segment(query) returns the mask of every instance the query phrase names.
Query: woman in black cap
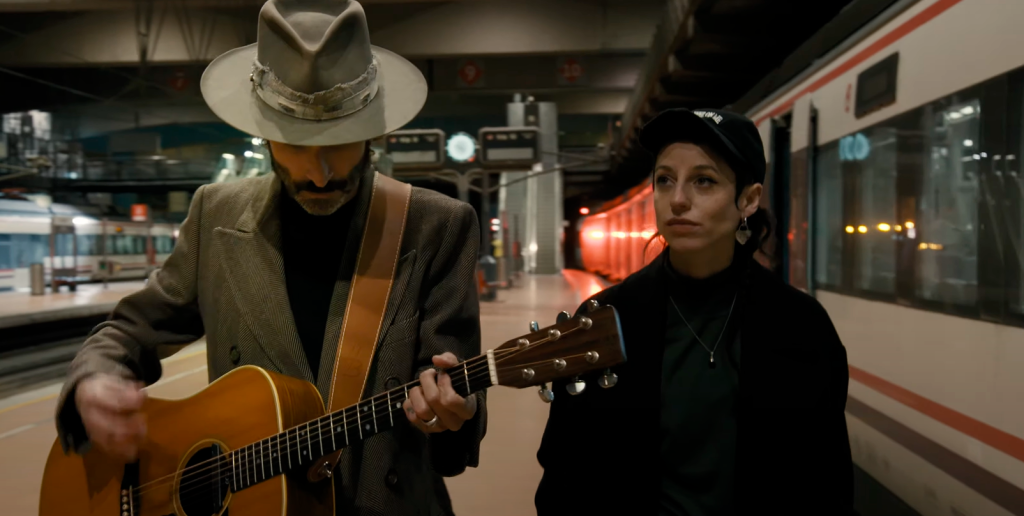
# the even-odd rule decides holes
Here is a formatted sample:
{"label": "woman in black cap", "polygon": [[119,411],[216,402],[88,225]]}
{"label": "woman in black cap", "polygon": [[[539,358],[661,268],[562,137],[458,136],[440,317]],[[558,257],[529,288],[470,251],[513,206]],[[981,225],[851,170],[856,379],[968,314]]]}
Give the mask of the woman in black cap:
{"label": "woman in black cap", "polygon": [[618,308],[628,361],[610,372],[588,377],[585,392],[571,397],[559,383],[537,459],[545,471],[535,499],[539,516],[578,514],[613,514],[683,516],[794,514],[823,516],[852,514],[853,472],[845,417],[848,377],[846,352],[824,308],[813,298],[789,286],[752,258],[771,231],[769,215],[758,205],[766,168],[763,146],[755,125],[746,117],[719,110],[670,110],[659,115],[643,129],[640,143],[657,157],[654,173],[654,200],[658,230],[667,248],[653,263],[593,299]]}

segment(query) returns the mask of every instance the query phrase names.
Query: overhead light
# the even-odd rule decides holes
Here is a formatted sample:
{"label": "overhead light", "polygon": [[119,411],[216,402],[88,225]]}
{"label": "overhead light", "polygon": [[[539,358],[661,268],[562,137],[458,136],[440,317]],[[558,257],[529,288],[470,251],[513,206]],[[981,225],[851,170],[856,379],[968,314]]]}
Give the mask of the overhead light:
{"label": "overhead light", "polygon": [[262,141],[262,139],[257,137],[253,137],[251,141],[252,145],[257,145],[255,146],[261,145]]}
{"label": "overhead light", "polygon": [[910,221],[908,221],[903,225],[909,229],[911,229],[915,228],[915,226],[914,222]]}
{"label": "overhead light", "polygon": [[590,212],[589,208],[585,207],[581,207],[579,211],[581,215],[588,215]]}
{"label": "overhead light", "polygon": [[642,232],[641,233],[641,237],[645,239],[647,239],[651,238],[654,234],[653,232],[649,231],[644,231]]}
{"label": "overhead light", "polygon": [[978,154],[974,154],[973,156],[974,160],[980,160],[981,158],[982,157]]}
{"label": "overhead light", "polygon": [[963,117],[963,115],[959,112],[954,111],[949,113],[948,116],[951,120],[955,120],[959,119]]}
{"label": "overhead light", "polygon": [[605,236],[604,232],[600,231],[592,231],[588,233],[590,237],[596,239],[603,239]]}
{"label": "overhead light", "polygon": [[882,232],[886,232],[890,231],[891,227],[889,224],[885,223],[881,223],[876,227]]}
{"label": "overhead light", "polygon": [[260,159],[260,160],[264,159],[264,155],[263,155],[259,153],[252,153],[252,157],[256,159]]}
{"label": "overhead light", "polygon": [[232,154],[228,153],[225,153],[221,156],[225,159],[230,160],[232,160],[236,157]]}
{"label": "overhead light", "polygon": [[496,225],[492,225],[491,228],[492,231],[496,232],[500,230],[500,227]]}
{"label": "overhead light", "polygon": [[497,218],[492,218],[490,222],[491,222],[492,225],[498,225],[500,224],[500,220]]}
{"label": "overhead light", "polygon": [[845,231],[850,234],[851,234],[855,232],[855,228],[852,226],[846,226]]}
{"label": "overhead light", "polygon": [[635,232],[635,231],[630,233],[630,237],[633,238],[638,238],[641,236],[639,232]]}
{"label": "overhead light", "polygon": [[973,146],[974,141],[970,139],[966,139],[962,142],[964,146],[969,147]]}
{"label": "overhead light", "polygon": [[529,249],[531,253],[536,253],[538,249],[538,244],[534,242],[530,244]]}
{"label": "overhead light", "polygon": [[982,158],[984,158],[988,157],[988,156],[986,152],[982,152],[980,153]]}
{"label": "overhead light", "polygon": [[959,111],[964,115],[970,115],[974,113],[975,109],[971,106],[967,106],[963,108]]}
{"label": "overhead light", "polygon": [[80,225],[87,224],[95,222],[95,221],[96,220],[85,217],[77,216],[72,219],[73,224],[76,225]]}
{"label": "overhead light", "polygon": [[868,228],[866,226],[862,225],[857,227],[858,232],[863,234],[867,232]]}
{"label": "overhead light", "polygon": [[244,156],[247,158],[252,158],[254,153],[251,151],[245,151]]}
{"label": "overhead light", "polygon": [[896,231],[902,231],[902,226],[900,225],[896,225],[895,228]]}

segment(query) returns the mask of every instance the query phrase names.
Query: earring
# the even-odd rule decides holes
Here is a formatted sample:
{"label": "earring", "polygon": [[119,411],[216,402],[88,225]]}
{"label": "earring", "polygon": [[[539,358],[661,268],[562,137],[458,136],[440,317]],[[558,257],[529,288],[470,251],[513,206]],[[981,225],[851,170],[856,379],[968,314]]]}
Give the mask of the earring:
{"label": "earring", "polygon": [[747,224],[747,219],[748,218],[744,217],[739,227],[736,231],[735,236],[737,241],[741,246],[746,244],[746,242],[751,238],[752,232],[749,228]]}

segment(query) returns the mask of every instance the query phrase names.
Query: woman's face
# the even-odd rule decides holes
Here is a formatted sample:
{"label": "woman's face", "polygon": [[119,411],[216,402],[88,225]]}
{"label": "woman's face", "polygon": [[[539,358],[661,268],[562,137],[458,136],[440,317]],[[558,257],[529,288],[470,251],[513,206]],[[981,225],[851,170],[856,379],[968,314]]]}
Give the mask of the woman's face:
{"label": "woman's face", "polygon": [[747,186],[737,202],[736,197],[736,176],[729,166],[707,147],[689,143],[674,143],[662,150],[657,159],[654,175],[654,195],[657,229],[675,253],[690,253],[711,250],[731,250],[737,229],[742,219],[751,216],[757,209],[762,187],[759,183]]}

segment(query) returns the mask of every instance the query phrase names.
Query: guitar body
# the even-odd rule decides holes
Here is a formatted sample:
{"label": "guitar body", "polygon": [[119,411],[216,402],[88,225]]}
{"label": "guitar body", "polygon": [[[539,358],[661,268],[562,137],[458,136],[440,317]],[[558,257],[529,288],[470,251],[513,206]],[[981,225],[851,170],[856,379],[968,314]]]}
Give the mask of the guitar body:
{"label": "guitar body", "polygon": [[[244,365],[223,376],[190,398],[175,401],[148,399],[143,410],[147,418],[147,438],[139,453],[137,496],[130,500],[129,510],[124,510],[122,487],[125,465],[96,450],[81,455],[64,453],[59,441],[54,443],[45,466],[40,499],[40,516],[213,516],[208,507],[189,498],[189,478],[181,480],[180,470],[208,459],[212,444],[222,452],[233,450],[319,417],[325,413],[322,397],[311,383]],[[224,496],[224,509],[217,511],[217,516],[334,516],[333,481],[309,482],[303,467],[295,473],[281,475]]]}

